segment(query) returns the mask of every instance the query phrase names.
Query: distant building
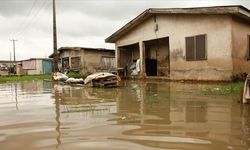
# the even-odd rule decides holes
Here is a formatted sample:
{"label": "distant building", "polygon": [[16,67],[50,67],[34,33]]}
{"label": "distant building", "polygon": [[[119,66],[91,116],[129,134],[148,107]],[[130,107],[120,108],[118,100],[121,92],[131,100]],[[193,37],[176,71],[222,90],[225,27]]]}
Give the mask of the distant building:
{"label": "distant building", "polygon": [[[244,73],[250,73],[250,10],[242,6],[220,6],[216,7],[184,8],[158,8],[148,9],[142,13],[106,39],[107,43],[115,43],[116,47],[116,67],[127,69],[135,60],[140,59],[140,72],[139,76],[145,77],[150,76],[159,76],[169,78],[173,80],[230,80],[234,77],[239,76]],[[130,70],[128,69],[128,75],[130,75]]]}
{"label": "distant building", "polygon": [[51,59],[41,58],[33,58],[26,60],[22,60],[21,63],[18,64],[21,65],[21,70],[19,74],[29,75],[42,74],[50,74],[52,71],[52,61]]}
{"label": "distant building", "polygon": [[17,65],[16,64],[20,63],[20,61],[15,61],[17,62],[5,60],[0,60],[0,75],[5,75],[14,74],[15,72],[15,68],[13,67]]}
{"label": "distant building", "polygon": [[[106,71],[110,69],[114,69],[115,67],[115,51],[112,49],[97,48],[77,47],[62,47],[58,49],[59,57],[59,67],[60,71],[64,72],[67,71],[74,71],[84,73],[93,73],[99,71]],[[53,55],[49,56],[53,58]]]}

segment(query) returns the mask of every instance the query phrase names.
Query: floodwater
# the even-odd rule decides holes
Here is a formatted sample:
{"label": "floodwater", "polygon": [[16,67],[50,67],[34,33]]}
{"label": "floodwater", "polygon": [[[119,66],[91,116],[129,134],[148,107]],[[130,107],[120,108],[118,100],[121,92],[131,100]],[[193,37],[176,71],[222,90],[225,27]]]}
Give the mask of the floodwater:
{"label": "floodwater", "polygon": [[122,81],[121,87],[104,89],[102,88],[92,88],[55,84],[48,81],[33,81],[9,83],[0,84],[0,150],[27,150],[40,149],[47,150],[51,149],[74,150],[155,150],[161,149],[178,150],[250,150],[250,110],[248,105],[243,106],[238,103],[240,95],[205,95],[201,93],[201,89],[207,86],[206,84],[198,84],[156,81],[146,81]]}

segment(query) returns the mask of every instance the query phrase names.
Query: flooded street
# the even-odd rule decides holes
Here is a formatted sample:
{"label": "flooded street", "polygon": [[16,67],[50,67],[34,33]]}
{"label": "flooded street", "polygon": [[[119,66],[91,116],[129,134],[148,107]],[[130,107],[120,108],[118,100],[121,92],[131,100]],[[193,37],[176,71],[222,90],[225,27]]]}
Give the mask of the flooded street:
{"label": "flooded street", "polygon": [[244,106],[238,103],[241,95],[205,95],[201,93],[202,89],[208,85],[204,84],[200,84],[154,81],[145,82],[144,81],[123,81],[122,86],[118,88],[93,88],[54,84],[48,81],[37,81],[17,82],[0,84],[0,149],[3,150],[55,149],[92,150],[156,150],[160,149],[179,150],[248,150],[250,147],[250,109],[248,105]]}

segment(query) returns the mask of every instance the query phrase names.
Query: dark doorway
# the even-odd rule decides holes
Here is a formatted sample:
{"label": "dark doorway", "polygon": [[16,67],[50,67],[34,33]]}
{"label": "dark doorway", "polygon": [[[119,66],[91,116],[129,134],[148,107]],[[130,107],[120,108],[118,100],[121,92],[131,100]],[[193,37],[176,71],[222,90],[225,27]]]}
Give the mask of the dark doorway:
{"label": "dark doorway", "polygon": [[169,50],[169,38],[167,37],[163,38],[162,38],[146,41],[144,41],[145,49],[145,55],[146,59],[145,60],[145,64],[146,72],[147,76],[169,76],[170,72],[170,60],[169,55],[170,57]]}
{"label": "dark doorway", "polygon": [[146,72],[147,76],[157,76],[157,59],[146,59]]}

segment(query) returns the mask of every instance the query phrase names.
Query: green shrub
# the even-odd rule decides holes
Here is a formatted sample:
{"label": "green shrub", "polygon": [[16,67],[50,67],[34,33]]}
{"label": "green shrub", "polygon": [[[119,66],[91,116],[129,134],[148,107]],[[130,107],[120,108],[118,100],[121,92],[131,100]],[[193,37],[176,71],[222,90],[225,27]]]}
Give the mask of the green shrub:
{"label": "green shrub", "polygon": [[70,78],[81,78],[85,79],[87,76],[87,75],[76,72],[70,72],[66,75]]}

